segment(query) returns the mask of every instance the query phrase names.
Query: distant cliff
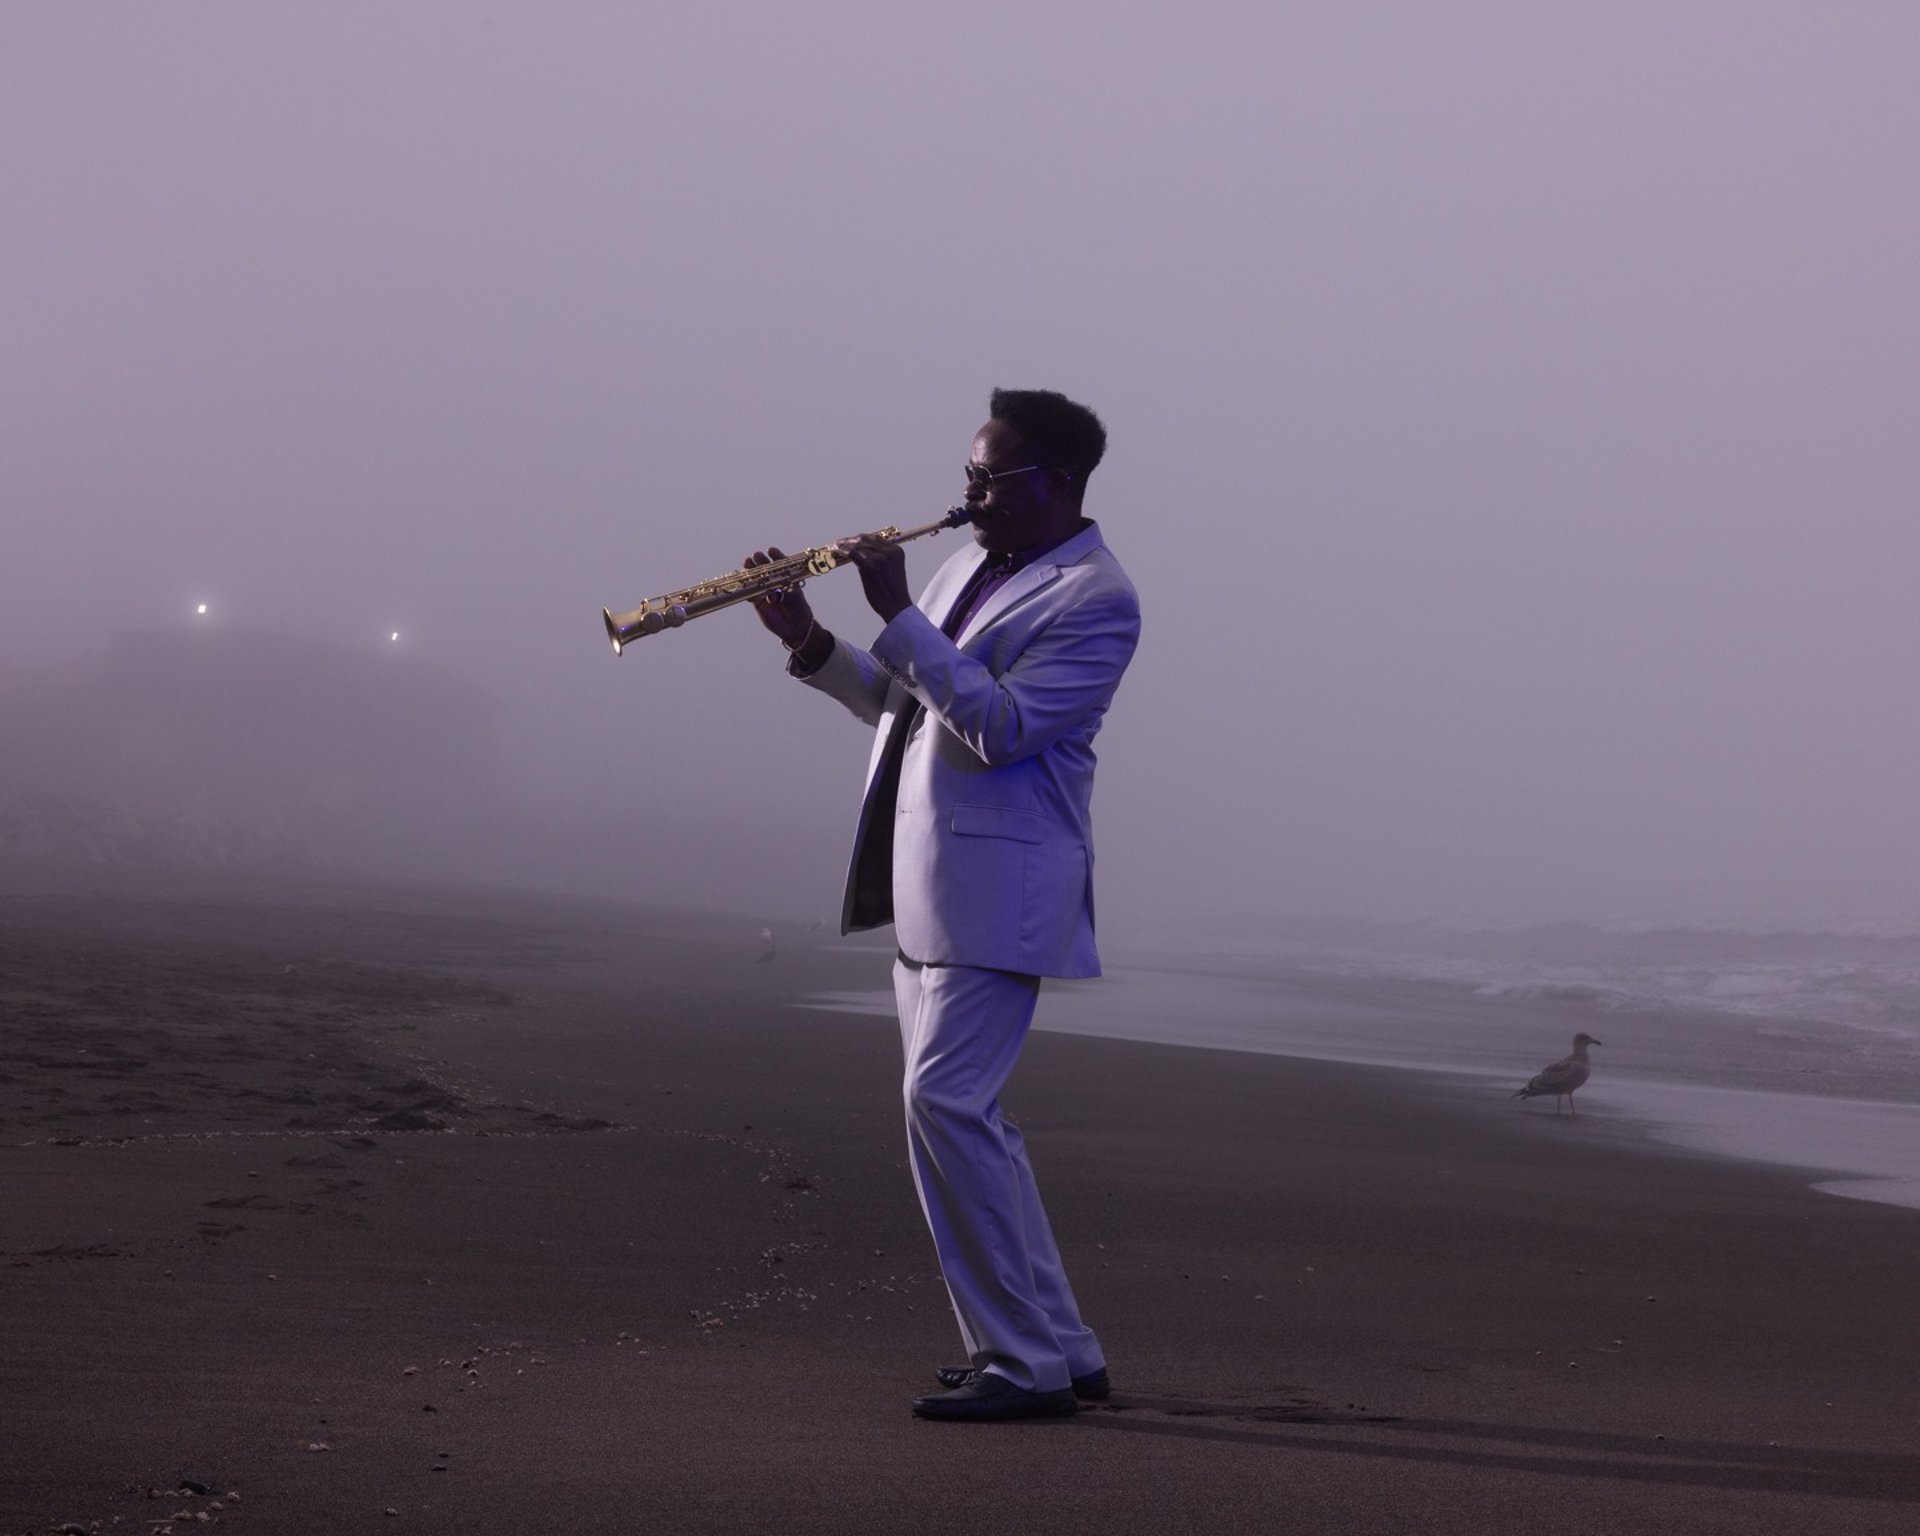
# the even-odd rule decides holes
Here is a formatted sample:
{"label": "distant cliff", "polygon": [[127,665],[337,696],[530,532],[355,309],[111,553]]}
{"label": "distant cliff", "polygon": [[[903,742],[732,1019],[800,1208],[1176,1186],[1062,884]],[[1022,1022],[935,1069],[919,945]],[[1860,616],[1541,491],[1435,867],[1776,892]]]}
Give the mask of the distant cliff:
{"label": "distant cliff", "polygon": [[484,829],[497,806],[499,713],[491,699],[444,669],[402,652],[317,643],[275,633],[212,628],[116,633],[106,654],[35,667],[0,667],[0,854],[106,862],[330,866],[403,869],[415,861],[438,866]]}

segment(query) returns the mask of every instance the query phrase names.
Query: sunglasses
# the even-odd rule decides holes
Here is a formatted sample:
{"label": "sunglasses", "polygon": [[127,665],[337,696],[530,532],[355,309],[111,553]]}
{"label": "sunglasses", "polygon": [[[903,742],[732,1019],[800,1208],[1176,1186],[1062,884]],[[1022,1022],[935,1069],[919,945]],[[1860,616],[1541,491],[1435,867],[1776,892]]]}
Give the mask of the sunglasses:
{"label": "sunglasses", "polygon": [[968,483],[975,486],[990,487],[997,480],[1046,468],[1037,464],[1009,470],[996,472],[989,471],[981,464],[969,461],[964,467]]}

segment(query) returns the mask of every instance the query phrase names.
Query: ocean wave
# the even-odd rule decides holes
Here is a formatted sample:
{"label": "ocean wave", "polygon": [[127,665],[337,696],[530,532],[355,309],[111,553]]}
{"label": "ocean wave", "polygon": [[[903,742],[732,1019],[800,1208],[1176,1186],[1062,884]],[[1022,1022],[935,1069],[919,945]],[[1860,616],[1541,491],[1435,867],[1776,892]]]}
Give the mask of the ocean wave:
{"label": "ocean wave", "polygon": [[1538,982],[1503,983],[1486,981],[1473,987],[1477,995],[1519,1001],[1540,1001],[1562,1003],[1589,1004],[1604,1012],[1639,1011],[1651,1005],[1653,1000],[1589,984]]}
{"label": "ocean wave", "polygon": [[1920,935],[1849,932],[1754,933],[1736,930],[1623,928],[1564,923],[1526,929],[1467,930],[1428,925],[1313,925],[1311,931],[1278,936],[1273,958],[1357,977],[1370,976],[1466,988],[1476,995],[1507,1000],[1548,1002],[1612,1014],[1680,1009],[1771,1020],[1796,1020],[1848,1029],[1891,1042],[1920,1043]]}

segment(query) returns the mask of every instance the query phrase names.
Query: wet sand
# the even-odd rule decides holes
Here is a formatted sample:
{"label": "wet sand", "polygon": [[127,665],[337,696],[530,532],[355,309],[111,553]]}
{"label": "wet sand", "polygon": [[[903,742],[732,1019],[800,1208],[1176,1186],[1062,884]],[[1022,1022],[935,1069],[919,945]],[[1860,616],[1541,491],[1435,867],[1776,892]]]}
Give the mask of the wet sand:
{"label": "wet sand", "polygon": [[783,929],[777,959],[758,965],[758,924],[428,892],[266,891],[207,883],[196,890],[0,894],[0,1533],[222,1525],[263,1531],[891,1531],[940,1521],[1048,1531],[1910,1532],[1920,1528],[1920,1337],[1910,1325],[1920,1212],[1824,1196],[1785,1172],[1665,1148],[1606,1116],[1554,1119],[1387,1068],[1039,1033],[1008,1099],[1029,1138],[1086,1311],[1102,1332],[1118,1388],[1112,1403],[1054,1424],[927,1425],[906,1412],[955,1341],[901,1154],[892,1022],[791,1007],[800,996],[880,986],[886,958]]}

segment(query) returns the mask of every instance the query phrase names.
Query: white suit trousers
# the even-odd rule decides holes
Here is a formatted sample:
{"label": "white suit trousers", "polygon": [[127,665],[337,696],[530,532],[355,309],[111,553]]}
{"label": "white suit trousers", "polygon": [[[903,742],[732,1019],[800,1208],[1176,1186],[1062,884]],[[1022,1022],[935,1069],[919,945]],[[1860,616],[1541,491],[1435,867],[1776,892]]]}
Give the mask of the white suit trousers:
{"label": "white suit trousers", "polygon": [[905,1056],[904,1094],[911,1169],[972,1366],[993,1372],[1030,1391],[1054,1391],[1105,1364],[1097,1339],[1082,1321],[1039,1196],[1020,1132],[1001,1112],[997,1097],[1013,1070],[1032,1019],[1039,988],[1038,977],[963,966],[925,966],[902,959],[895,962],[894,981]]}

